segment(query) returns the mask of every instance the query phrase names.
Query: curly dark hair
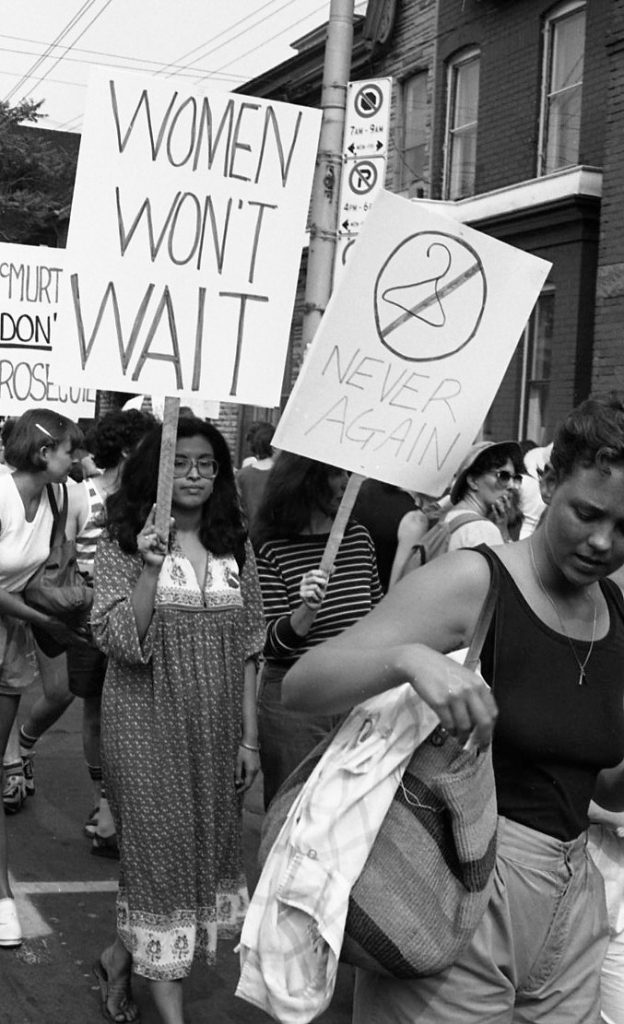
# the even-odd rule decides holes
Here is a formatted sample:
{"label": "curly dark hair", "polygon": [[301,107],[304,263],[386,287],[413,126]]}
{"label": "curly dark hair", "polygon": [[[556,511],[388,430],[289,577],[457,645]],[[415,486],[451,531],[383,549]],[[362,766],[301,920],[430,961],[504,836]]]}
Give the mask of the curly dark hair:
{"label": "curly dark hair", "polygon": [[96,465],[102,470],[111,469],[119,464],[124,452],[130,453],[145,433],[156,424],[156,418],[150,414],[135,410],[113,410],[100,418],[87,432],[85,442],[87,450],[92,454]]}
{"label": "curly dark hair", "polygon": [[328,513],[332,506],[333,495],[329,481],[329,477],[342,471],[333,466],[282,450],[269,472],[265,490],[253,524],[253,544],[259,546],[267,540],[279,538],[293,538],[301,534],[309,523],[311,511],[316,508]]}
{"label": "curly dark hair", "polygon": [[[178,422],[177,439],[203,436],[211,445],[219,468],[211,497],[203,506],[200,530],[200,540],[204,547],[215,555],[234,554],[241,572],[245,561],[245,544],[247,533],[244,527],[235,484],[231,456],[225,439],[215,426],[193,416],[180,418]],[[119,489],[108,497],[106,504],[108,536],[117,541],[124,552],[131,554],[137,551],[136,539],[156,499],[162,427],[158,424],[147,433],[124,463]]]}
{"label": "curly dark hair", "polygon": [[578,466],[589,467],[595,465],[603,472],[608,474],[612,463],[624,463],[624,395],[618,391],[613,391],[604,397],[595,397],[587,399],[570,412],[556,429],[551,456],[549,461],[556,475],[561,479],[572,474]]}

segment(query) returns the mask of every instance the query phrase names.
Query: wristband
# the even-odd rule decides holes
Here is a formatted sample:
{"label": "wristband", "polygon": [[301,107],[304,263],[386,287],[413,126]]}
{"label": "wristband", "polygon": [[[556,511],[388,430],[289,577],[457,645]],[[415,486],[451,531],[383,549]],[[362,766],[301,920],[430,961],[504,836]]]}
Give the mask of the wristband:
{"label": "wristband", "polygon": [[253,746],[241,741],[238,746],[250,751],[259,753],[260,749],[259,746]]}

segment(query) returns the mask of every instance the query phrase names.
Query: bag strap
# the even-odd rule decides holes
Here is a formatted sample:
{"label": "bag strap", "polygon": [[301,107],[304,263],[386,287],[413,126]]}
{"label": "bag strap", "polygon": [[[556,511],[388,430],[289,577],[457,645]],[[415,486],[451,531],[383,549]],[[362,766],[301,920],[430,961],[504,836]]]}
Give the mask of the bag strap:
{"label": "bag strap", "polygon": [[53,522],[50,540],[50,549],[64,540],[68,511],[68,500],[67,485],[63,483],[61,487],[63,501],[61,509],[59,509],[52,484],[45,485],[53,517]]}
{"label": "bag strap", "polygon": [[484,642],[491,623],[494,612],[499,595],[500,585],[500,576],[498,564],[493,560],[488,560],[491,571],[491,577],[488,592],[484,601],[464,663],[465,667],[475,671],[477,667]]}
{"label": "bag strap", "polygon": [[450,521],[443,520],[450,535],[463,526],[473,522],[489,521],[477,513],[469,511],[455,517]]}

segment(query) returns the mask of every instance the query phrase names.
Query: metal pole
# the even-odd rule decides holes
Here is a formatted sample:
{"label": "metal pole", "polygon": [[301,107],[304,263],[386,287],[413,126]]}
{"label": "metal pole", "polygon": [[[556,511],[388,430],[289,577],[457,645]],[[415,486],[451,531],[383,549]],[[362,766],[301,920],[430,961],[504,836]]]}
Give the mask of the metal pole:
{"label": "metal pole", "polygon": [[302,330],[302,338],[305,350],[315,334],[331,293],[339,213],[338,205],[346,106],[347,87],[350,73],[353,36],[354,0],[331,0],[324,66],[321,106],[323,111],[318,153],[313,185],[310,221],[310,237]]}

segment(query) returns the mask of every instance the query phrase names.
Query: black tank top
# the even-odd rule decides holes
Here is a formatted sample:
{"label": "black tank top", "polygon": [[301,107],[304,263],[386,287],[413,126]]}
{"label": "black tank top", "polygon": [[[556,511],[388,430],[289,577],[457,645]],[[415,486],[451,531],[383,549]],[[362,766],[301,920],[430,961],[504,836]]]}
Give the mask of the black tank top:
{"label": "black tank top", "polygon": [[[499,711],[492,749],[499,813],[521,824],[566,842],[577,837],[588,826],[588,808],[599,771],[617,765],[624,756],[624,603],[621,592],[611,579],[599,582],[608,607],[610,624],[607,636],[595,642],[587,667],[585,684],[578,684],[579,668],[567,638],[544,624],[534,613],[503,564],[493,550],[481,544],[477,549],[491,564],[495,559],[500,569],[500,593],[495,615],[482,651],[482,675],[493,688]],[[589,650],[589,643],[574,639],[574,647],[582,664]]]}

